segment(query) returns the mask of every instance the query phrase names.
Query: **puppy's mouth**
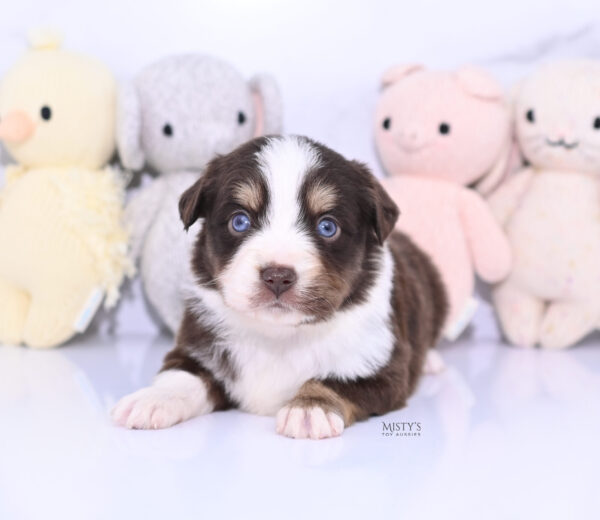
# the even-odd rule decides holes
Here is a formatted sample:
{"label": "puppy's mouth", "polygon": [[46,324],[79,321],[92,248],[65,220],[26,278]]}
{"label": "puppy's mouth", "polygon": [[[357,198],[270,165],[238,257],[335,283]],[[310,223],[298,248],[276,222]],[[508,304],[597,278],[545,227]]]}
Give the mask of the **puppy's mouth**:
{"label": "puppy's mouth", "polygon": [[278,315],[285,314],[298,311],[296,304],[295,306],[294,298],[289,298],[293,295],[285,295],[282,297],[275,297],[271,294],[264,291],[259,291],[251,300],[251,305],[254,311],[264,311]]}
{"label": "puppy's mouth", "polygon": [[262,309],[273,312],[278,313],[287,313],[291,312],[295,309],[289,305],[278,300],[272,302],[262,306]]}
{"label": "puppy's mouth", "polygon": [[579,142],[575,141],[570,143],[561,138],[560,140],[554,141],[548,138],[545,139],[547,145],[551,147],[561,147],[567,150],[571,150],[575,148],[579,145]]}

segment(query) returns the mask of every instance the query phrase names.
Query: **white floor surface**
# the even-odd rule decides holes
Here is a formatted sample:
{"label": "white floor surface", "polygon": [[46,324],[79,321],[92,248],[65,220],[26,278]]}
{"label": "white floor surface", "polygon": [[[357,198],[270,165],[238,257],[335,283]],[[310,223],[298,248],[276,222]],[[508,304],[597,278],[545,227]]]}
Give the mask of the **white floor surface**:
{"label": "white floor surface", "polygon": [[[119,397],[150,382],[171,342],[169,338],[124,337],[108,340],[89,336],[60,349],[40,352],[17,347],[0,347],[0,519],[185,519],[189,518],[266,519],[355,518],[418,519],[599,518],[600,412],[600,342],[596,339],[565,352],[526,351],[497,344],[465,341],[440,348],[448,368],[439,376],[426,376],[405,409],[349,427],[340,438],[320,441],[286,439],[275,435],[274,419],[230,411],[211,414],[162,431],[131,431],[111,426],[107,412]],[[383,422],[420,423],[420,436],[383,435]]]}

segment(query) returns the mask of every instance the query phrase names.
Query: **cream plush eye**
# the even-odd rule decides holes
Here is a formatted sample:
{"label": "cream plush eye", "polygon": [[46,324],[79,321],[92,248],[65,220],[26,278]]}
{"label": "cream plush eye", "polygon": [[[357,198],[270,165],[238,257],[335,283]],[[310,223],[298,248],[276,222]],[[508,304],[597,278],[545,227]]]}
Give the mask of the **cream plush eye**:
{"label": "cream plush eye", "polygon": [[40,109],[40,115],[42,119],[46,121],[50,120],[52,116],[52,112],[50,107],[46,105]]}

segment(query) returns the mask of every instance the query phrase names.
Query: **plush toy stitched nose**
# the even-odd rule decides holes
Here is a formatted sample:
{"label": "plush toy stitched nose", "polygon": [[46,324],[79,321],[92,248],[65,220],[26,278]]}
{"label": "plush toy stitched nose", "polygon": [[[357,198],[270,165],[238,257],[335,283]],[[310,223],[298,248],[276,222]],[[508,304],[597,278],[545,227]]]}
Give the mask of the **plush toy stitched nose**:
{"label": "plush toy stitched nose", "polygon": [[297,276],[295,270],[289,267],[283,266],[272,266],[266,268],[261,271],[261,278],[266,287],[274,293],[276,297],[278,297],[293,286],[297,280]]}
{"label": "plush toy stitched nose", "polygon": [[397,139],[400,145],[404,147],[410,148],[419,147],[423,144],[423,139],[422,135],[419,131],[412,129],[414,130],[400,130],[397,134]]}
{"label": "plush toy stitched nose", "polygon": [[0,139],[12,144],[19,144],[27,140],[33,133],[35,128],[32,120],[24,111],[13,111],[8,113],[0,119]]}

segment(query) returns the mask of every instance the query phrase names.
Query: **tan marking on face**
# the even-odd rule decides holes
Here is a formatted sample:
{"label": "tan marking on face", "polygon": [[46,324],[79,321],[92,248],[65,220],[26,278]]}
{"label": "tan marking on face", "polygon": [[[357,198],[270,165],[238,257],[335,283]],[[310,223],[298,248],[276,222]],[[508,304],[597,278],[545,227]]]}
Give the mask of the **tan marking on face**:
{"label": "tan marking on face", "polygon": [[262,194],[260,186],[254,181],[249,180],[238,184],[234,188],[233,195],[237,202],[243,206],[255,211],[259,211],[262,203]]}
{"label": "tan marking on face", "polygon": [[337,192],[335,188],[320,182],[318,182],[309,188],[307,195],[307,201],[309,209],[313,214],[319,215],[331,210],[335,207],[337,200]]}

